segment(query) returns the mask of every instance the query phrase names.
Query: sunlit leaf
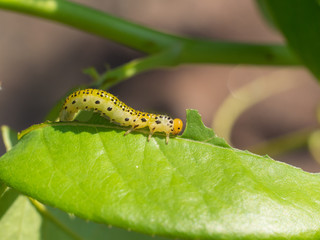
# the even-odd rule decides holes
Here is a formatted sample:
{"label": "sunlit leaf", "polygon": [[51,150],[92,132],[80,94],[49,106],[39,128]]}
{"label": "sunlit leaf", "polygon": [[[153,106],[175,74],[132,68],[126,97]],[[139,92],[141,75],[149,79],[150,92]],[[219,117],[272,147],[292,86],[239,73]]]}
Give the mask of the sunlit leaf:
{"label": "sunlit leaf", "polygon": [[[171,138],[169,144],[165,144],[165,136],[156,135],[148,143],[147,136],[142,130],[123,137],[126,129],[112,124],[104,125],[104,118],[95,118],[87,122],[48,123],[34,127],[31,131],[26,131],[17,145],[0,159],[0,179],[9,185],[38,200],[87,219],[144,233],[182,238],[219,239],[273,239],[277,238],[316,239],[320,237],[320,178],[318,174],[311,174],[291,166],[275,161],[270,158],[196,139],[200,136],[189,133],[188,138]],[[202,131],[206,131],[194,122],[197,117],[195,111],[189,111],[187,129],[192,126]]]}

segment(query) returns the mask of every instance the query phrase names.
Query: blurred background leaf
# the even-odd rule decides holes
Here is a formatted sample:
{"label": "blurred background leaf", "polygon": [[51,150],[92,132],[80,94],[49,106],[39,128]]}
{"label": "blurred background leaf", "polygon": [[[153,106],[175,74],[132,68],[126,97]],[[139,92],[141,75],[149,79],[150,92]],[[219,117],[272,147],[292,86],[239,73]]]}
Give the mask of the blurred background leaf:
{"label": "blurred background leaf", "polygon": [[320,77],[320,43],[319,45],[320,37],[320,6],[318,0],[310,0],[306,1],[302,0],[260,0],[260,5],[265,11],[264,12],[268,19],[271,17],[279,29],[285,37],[288,44],[294,52],[298,55],[301,60],[311,71],[317,78],[319,81]]}

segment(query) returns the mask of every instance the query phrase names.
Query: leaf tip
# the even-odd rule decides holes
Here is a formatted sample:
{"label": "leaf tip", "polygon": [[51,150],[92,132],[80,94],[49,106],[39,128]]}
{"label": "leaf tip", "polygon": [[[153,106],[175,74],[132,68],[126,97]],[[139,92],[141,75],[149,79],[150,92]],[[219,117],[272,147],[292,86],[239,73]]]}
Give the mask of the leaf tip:
{"label": "leaf tip", "polygon": [[225,141],[225,140],[221,138],[216,135],[213,129],[206,127],[202,121],[202,120],[201,116],[197,110],[191,109],[187,109],[186,112],[187,117],[185,130],[182,135],[181,138],[186,138],[195,140],[203,142],[211,143],[211,144],[223,147],[230,147]]}

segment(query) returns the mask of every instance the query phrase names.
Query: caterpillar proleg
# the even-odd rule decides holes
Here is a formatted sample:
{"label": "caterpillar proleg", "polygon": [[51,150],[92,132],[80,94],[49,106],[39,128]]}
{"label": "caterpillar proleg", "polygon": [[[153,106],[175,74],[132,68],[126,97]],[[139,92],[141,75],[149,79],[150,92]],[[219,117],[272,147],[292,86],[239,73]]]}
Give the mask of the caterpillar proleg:
{"label": "caterpillar proleg", "polygon": [[148,138],[149,142],[154,132],[162,132],[166,133],[166,143],[168,143],[170,134],[175,135],[182,131],[183,124],[182,120],[178,118],[174,119],[166,115],[148,113],[135,110],[128,106],[113,95],[105,91],[97,89],[87,89],[83,90],[80,90],[73,93],[67,97],[59,116],[60,121],[72,121],[76,115],[80,110],[88,110],[92,109],[97,112],[100,112],[102,116],[107,116],[112,122],[116,122],[123,126],[132,126],[125,134],[126,135],[132,131],[139,128],[149,127],[150,132]]}

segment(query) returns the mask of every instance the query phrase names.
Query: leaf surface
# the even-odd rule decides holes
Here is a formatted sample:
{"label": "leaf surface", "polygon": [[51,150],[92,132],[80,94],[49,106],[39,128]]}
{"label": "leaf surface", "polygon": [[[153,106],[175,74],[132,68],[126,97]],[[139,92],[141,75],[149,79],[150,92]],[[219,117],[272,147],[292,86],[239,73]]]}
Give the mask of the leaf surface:
{"label": "leaf surface", "polygon": [[[0,181],[0,240],[7,240],[15,239],[32,240],[42,239],[51,240],[89,240],[93,239],[98,240],[108,239],[113,240],[160,240],[165,238],[153,237],[113,227],[87,221],[68,214],[58,209],[46,206],[34,200],[29,199],[15,190],[6,186],[3,182]],[[18,141],[16,132],[7,126],[2,126],[1,129],[4,142],[7,150],[11,149]]]}
{"label": "leaf surface", "polygon": [[299,239],[316,239],[320,237],[320,179],[318,174],[311,174],[271,159],[211,142],[201,141],[197,133],[190,133],[189,127],[198,128],[197,132],[207,131],[195,119],[199,119],[195,111],[189,111],[187,115],[187,123],[186,135],[170,139],[169,144],[165,145],[165,137],[161,135],[155,136],[147,143],[147,135],[140,131],[123,136],[127,129],[111,124],[107,124],[103,118],[95,117],[88,122],[48,123],[36,126],[22,133],[22,137],[18,144],[0,159],[0,179],[10,186],[45,203],[86,219],[121,227],[144,233],[187,239],[258,239],[292,238]]}

